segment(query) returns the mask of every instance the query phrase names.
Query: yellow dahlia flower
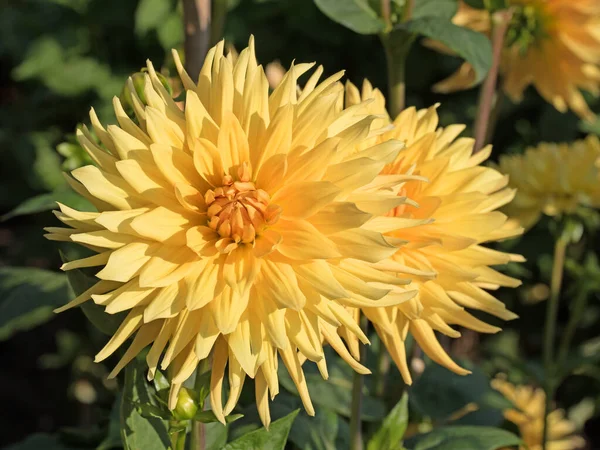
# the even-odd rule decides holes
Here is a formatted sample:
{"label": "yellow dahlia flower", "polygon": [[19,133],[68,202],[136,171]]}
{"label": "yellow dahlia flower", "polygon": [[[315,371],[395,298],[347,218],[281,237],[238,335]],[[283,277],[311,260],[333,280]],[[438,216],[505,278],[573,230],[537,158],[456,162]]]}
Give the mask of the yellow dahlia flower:
{"label": "yellow dahlia flower", "polygon": [[531,228],[543,214],[551,216],[573,213],[580,207],[600,207],[600,142],[597,136],[590,135],[586,139],[567,144],[542,143],[535,148],[528,148],[523,155],[504,155],[500,157],[499,170],[509,176],[511,187],[517,188],[517,194],[514,200],[506,209],[507,214],[525,228]]}
{"label": "yellow dahlia flower", "polygon": [[[494,379],[491,386],[504,395],[508,400],[514,404],[515,408],[504,411],[504,415],[507,420],[517,425],[525,446],[520,447],[520,450],[542,450],[543,439],[545,404],[545,395],[543,389],[526,386],[516,386],[502,379]],[[547,450],[574,450],[582,447],[585,443],[584,439],[579,436],[571,436],[575,431],[575,425],[566,418],[563,410],[555,410],[549,413],[548,418]]]}
{"label": "yellow dahlia flower", "polygon": [[[590,119],[594,116],[579,90],[585,90],[595,95],[600,92],[600,18],[600,3],[596,0],[507,0],[514,12],[506,37],[500,68],[503,77],[502,88],[515,103],[521,100],[525,89],[530,85],[534,86],[543,98],[561,112],[571,109],[582,118]],[[459,9],[453,20],[454,24],[490,35],[491,24],[488,11],[473,9],[461,1]],[[434,86],[434,91],[449,92],[472,87],[475,80],[474,70],[465,62],[454,75]]]}
{"label": "yellow dahlia flower", "polygon": [[[505,215],[495,210],[513,200],[515,191],[506,187],[509,179],[497,171],[480,165],[490,155],[490,146],[472,156],[474,139],[457,137],[465,127],[459,124],[439,129],[436,106],[424,110],[406,109],[392,122],[395,127],[371,139],[381,143],[397,139],[405,142],[406,147],[382,172],[384,177],[392,177],[398,174],[411,174],[426,178],[427,182],[416,180],[407,182],[398,194],[415,201],[395,207],[391,205],[387,213],[377,219],[378,226],[387,236],[409,241],[392,256],[395,261],[416,271],[436,273],[436,279],[426,279],[416,276],[412,285],[418,289],[418,295],[405,303],[377,309],[365,307],[364,312],[374,325],[398,367],[406,383],[412,383],[407,363],[404,343],[408,333],[412,334],[422,349],[431,359],[457,373],[469,373],[451,360],[436,338],[435,330],[451,337],[459,337],[460,333],[450,325],[459,325],[479,332],[494,333],[501,329],[485,323],[469,313],[467,309],[480,310],[506,320],[517,317],[488,291],[504,286],[517,287],[521,282],[495,271],[491,266],[522,260],[520,256],[503,253],[484,247],[483,243],[512,237],[522,232],[521,228],[510,228]],[[383,95],[366,81],[361,94],[351,83],[346,86],[347,104],[360,104],[361,100],[372,98],[371,112],[380,114],[382,125],[388,122]],[[410,228],[401,227],[405,219],[420,220],[420,225]]]}
{"label": "yellow dahlia flower", "polygon": [[[343,109],[344,88],[339,82],[340,72],[319,83],[322,67],[317,68],[299,95],[296,80],[314,64],[293,64],[276,90],[270,93],[263,67],[257,64],[252,40],[233,65],[229,55],[224,56],[222,42],[209,51],[196,85],[183,69],[178,56],[174,56],[185,91],[185,109],[179,109],[160,82],[150,61],[144,81],[144,105],[130,82],[135,118],[128,117],[117,98],[113,99],[118,125],[102,126],[92,109],[91,123],[102,145],[96,143],[86,126],[77,135],[96,165],[75,169],[68,179],[73,189],[91,201],[99,212],[80,212],[62,205],[56,215],[69,228],[49,228],[49,239],[79,243],[95,252],[93,256],[64,264],[63,270],[99,266],[99,282],[60,310],[75,306],[90,299],[105,307],[107,315],[128,310],[125,320],[95,360],[106,359],[131,336],[134,340],[113,372],[113,376],[145,347],[151,345],[147,358],[150,379],[159,366],[171,374],[170,408],[174,408],[180,388],[201,361],[212,356],[211,405],[220,421],[236,406],[246,375],[255,379],[257,409],[265,426],[270,422],[268,398],[278,394],[278,353],[295,383],[308,414],[314,414],[302,367],[306,359],[316,362],[324,378],[328,374],[322,346],[328,343],[355,371],[369,372],[359,361],[358,341],[369,342],[346,307],[388,306],[406,301],[415,294],[402,286],[408,282],[389,275],[403,267],[390,259],[401,242],[382,236],[372,218],[384,205],[399,206],[409,200],[395,195],[410,176],[379,177],[382,168],[394,159],[403,145],[395,140],[356,150],[370,135],[374,116],[369,115],[365,104]],[[223,408],[221,390],[228,365],[229,397]]]}

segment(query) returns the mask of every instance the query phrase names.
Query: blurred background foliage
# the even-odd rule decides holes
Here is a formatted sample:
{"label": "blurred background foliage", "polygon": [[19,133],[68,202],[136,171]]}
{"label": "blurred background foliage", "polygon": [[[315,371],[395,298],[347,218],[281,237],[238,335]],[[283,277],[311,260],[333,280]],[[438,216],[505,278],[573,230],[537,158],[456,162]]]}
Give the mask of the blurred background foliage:
{"label": "blurred background foliage", "polygon": [[[0,7],[0,352],[3,367],[0,371],[0,446],[10,445],[33,433],[61,432],[60,442],[70,442],[72,448],[112,449],[121,447],[115,401],[118,383],[105,381],[108,366],[93,364],[93,356],[106,339],[76,309],[55,317],[51,310],[72,297],[65,275],[55,271],[61,264],[54,244],[43,239],[42,227],[55,222],[50,212],[56,201],[86,209],[83,200],[68,190],[62,172],[89,163],[73,135],[79,123],[87,123],[88,108],[93,105],[102,122],[113,122],[112,97],[119,94],[128,76],[142,68],[149,57],[167,79],[175,72],[170,48],[183,49],[181,6],[176,0],[3,0]],[[535,382],[540,372],[539,355],[552,258],[550,222],[543,221],[520,240],[503,244],[508,250],[517,246],[528,262],[508,270],[525,281],[520,291],[500,296],[521,319],[505,325],[502,334],[484,338],[468,332],[451,344],[451,352],[475,372],[464,379],[425,361],[413,369],[424,373],[409,390],[411,420],[420,431],[445,423],[499,426],[503,421],[501,409],[505,406],[488,384],[490,376],[503,370],[516,382]],[[293,60],[323,63],[326,75],[346,68],[346,78],[359,85],[365,77],[385,92],[385,59],[377,36],[359,35],[329,20],[310,0],[229,0],[223,34],[229,44],[241,50],[252,33],[256,38],[258,59],[263,64],[278,60],[286,68]],[[573,369],[558,393],[558,404],[568,410],[569,417],[586,433],[592,448],[600,448],[600,339],[593,339],[600,324],[600,268],[594,256],[598,249],[598,218],[591,215],[585,223],[590,233],[570,250],[579,262],[568,265],[565,297],[574,296],[582,285],[593,295],[577,338],[579,348],[573,351]],[[505,100],[497,123],[492,160],[502,152],[518,152],[541,141],[570,141],[589,133],[600,134],[600,122],[584,125],[573,114],[559,114],[531,89],[518,107]],[[300,412],[289,438],[297,449],[347,448],[351,387],[350,368],[333,363],[327,385],[307,367],[314,401],[320,405],[314,420]],[[407,66],[407,105],[419,108],[439,102],[441,123],[473,123],[477,105],[478,89],[445,96],[431,93],[431,86],[458,68],[461,60],[414,45]],[[386,397],[365,396],[364,417],[366,423],[380,421],[399,398],[392,390],[400,375],[392,369],[389,373],[393,404],[385,405]],[[271,409],[276,420],[301,406],[290,380],[281,373],[282,392]],[[234,437],[259,426],[250,392],[241,403],[249,406],[244,415],[228,432]],[[16,449],[62,449],[59,439],[40,433]],[[215,449],[228,437],[215,431]],[[378,344],[375,337],[368,357],[374,359]],[[562,321],[569,303],[562,302]],[[63,247],[67,255],[75,250]]]}

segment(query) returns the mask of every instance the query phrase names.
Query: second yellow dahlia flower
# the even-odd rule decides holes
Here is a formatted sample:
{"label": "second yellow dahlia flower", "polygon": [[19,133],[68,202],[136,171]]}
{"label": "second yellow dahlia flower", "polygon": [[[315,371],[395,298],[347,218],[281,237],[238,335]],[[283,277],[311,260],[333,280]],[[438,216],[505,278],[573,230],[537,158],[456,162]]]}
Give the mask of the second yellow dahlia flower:
{"label": "second yellow dahlia flower", "polygon": [[499,170],[510,177],[510,186],[517,189],[517,194],[513,202],[506,207],[507,214],[526,229],[532,227],[543,214],[551,216],[574,213],[580,207],[600,208],[600,141],[597,136],[590,135],[584,140],[580,140],[570,144],[543,143],[534,148],[527,149],[523,155],[504,155],[500,157]]}
{"label": "second yellow dahlia flower", "polygon": [[[545,403],[546,396],[541,388],[535,388],[528,386],[516,386],[502,379],[498,378],[492,381],[492,387],[504,395],[516,408],[503,411],[507,420],[517,425],[525,446],[520,447],[520,450],[542,450],[544,425]],[[575,425],[566,418],[563,410],[554,410],[549,413],[548,418],[547,450],[575,450],[584,446],[585,440],[579,436],[573,436]]]}
{"label": "second yellow dahlia flower", "polygon": [[[172,386],[169,404],[174,408],[179,390],[200,362],[211,356],[211,407],[221,421],[234,409],[247,376],[255,379],[257,409],[265,426],[270,422],[268,399],[278,394],[278,354],[293,378],[308,414],[314,414],[302,366],[306,358],[316,363],[325,379],[328,374],[322,346],[328,343],[355,371],[368,372],[358,361],[358,341],[369,342],[347,307],[383,307],[401,303],[416,295],[402,286],[408,282],[389,274],[404,268],[391,260],[401,242],[384,236],[371,221],[382,205],[400,206],[408,200],[396,195],[409,176],[379,177],[384,166],[395,159],[403,144],[392,140],[366,148],[361,144],[371,136],[374,118],[363,104],[344,109],[340,72],[319,83],[321,67],[310,77],[299,95],[296,80],[314,64],[294,64],[271,94],[263,68],[256,62],[253,41],[234,62],[223,54],[223,42],[210,50],[196,84],[191,80],[174,54],[185,91],[185,105],[182,111],[165,90],[149,62],[144,88],[145,105],[130,85],[135,119],[127,115],[116,97],[114,103],[118,124],[103,128],[92,109],[92,126],[102,145],[96,143],[85,126],[77,135],[97,165],[76,169],[68,179],[72,187],[95,205],[99,212],[79,212],[61,204],[57,216],[69,228],[49,228],[49,239],[79,243],[96,253],[92,256],[64,264],[63,269],[100,266],[97,283],[65,307],[72,307],[90,299],[106,308],[107,314],[129,311],[121,326],[97,357],[98,362],[108,357],[130,337],[134,339],[112,375],[150,344],[147,360],[151,379],[159,366],[170,371]],[[228,366],[229,397],[224,407],[221,393]]]}
{"label": "second yellow dahlia flower", "polygon": [[[594,116],[579,90],[585,90],[597,96],[600,90],[600,4],[597,0],[507,0],[514,13],[506,37],[501,62],[502,88],[513,101],[520,101],[526,88],[532,84],[544,99],[562,113],[570,109],[583,118],[590,119]],[[491,31],[491,20],[488,11],[475,9],[461,2],[457,13],[453,19],[454,23],[489,35]],[[450,92],[471,87],[475,80],[475,74],[469,63],[464,63],[457,72],[434,87],[437,92]],[[446,50],[436,44],[432,44],[435,48]]]}
{"label": "second yellow dahlia flower", "polygon": [[[491,146],[476,154],[472,154],[474,139],[457,137],[465,127],[459,124],[439,129],[436,106],[421,110],[409,107],[393,120],[393,128],[373,138],[370,144],[398,139],[406,143],[406,148],[382,171],[384,178],[404,174],[418,175],[428,181],[415,180],[406,183],[399,193],[417,202],[390,207],[376,222],[379,229],[390,237],[408,241],[393,256],[394,261],[415,271],[436,273],[435,279],[425,279],[416,275],[412,285],[418,289],[418,295],[405,303],[377,309],[365,307],[364,312],[374,325],[398,367],[406,383],[411,383],[404,342],[410,332],[419,345],[431,359],[457,373],[468,373],[451,360],[438,341],[436,331],[451,337],[460,337],[460,332],[451,326],[458,325],[480,332],[493,333],[501,329],[485,323],[469,313],[468,309],[479,310],[506,320],[517,317],[489,292],[502,286],[517,287],[520,281],[502,274],[491,267],[523,259],[519,256],[488,249],[483,244],[519,235],[522,230],[507,223],[507,216],[496,210],[511,201],[515,194],[514,189],[507,188],[508,178],[494,169],[480,165],[490,154]],[[350,83],[346,88],[346,98],[349,105],[361,104],[362,100],[371,99],[370,112],[380,114],[379,125],[390,124],[382,94],[366,81],[361,92]],[[418,221],[419,225],[408,229],[404,225],[406,219]]]}

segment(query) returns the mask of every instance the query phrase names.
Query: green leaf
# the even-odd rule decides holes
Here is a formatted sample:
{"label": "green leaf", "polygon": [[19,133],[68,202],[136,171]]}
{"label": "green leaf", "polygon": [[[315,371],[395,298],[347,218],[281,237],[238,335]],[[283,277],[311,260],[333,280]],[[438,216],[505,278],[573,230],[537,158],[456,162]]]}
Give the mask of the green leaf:
{"label": "green leaf", "polygon": [[140,404],[158,407],[154,398],[156,393],[152,385],[146,381],[145,364],[137,359],[128,364],[126,369],[121,408],[122,439],[125,450],[165,450],[169,448],[170,443],[166,421],[156,418],[145,418],[138,412],[137,408]]}
{"label": "green leaf", "polygon": [[332,20],[359,34],[377,34],[385,30],[385,24],[374,9],[371,8],[367,0],[315,0],[315,3],[322,12]]}
{"label": "green leaf", "polygon": [[122,447],[120,416],[120,408],[122,401],[122,392],[119,392],[112,406],[109,421],[107,433],[103,440],[95,450],[110,450]]}
{"label": "green leaf", "polygon": [[298,414],[299,410],[295,411],[284,417],[272,423],[268,431],[264,428],[259,429],[246,434],[224,446],[222,450],[284,450],[289,433],[295,418]]}
{"label": "green leaf", "polygon": [[336,446],[336,438],[339,437],[339,429],[343,421],[335,412],[322,408],[318,408],[314,417],[309,416],[306,414],[300,414],[295,421],[290,434],[290,441],[295,444],[303,450],[335,450],[338,448],[347,448],[347,446],[341,447]]}
{"label": "green leaf", "polygon": [[135,31],[142,35],[153,29],[155,29],[162,25],[165,21],[165,17],[168,17],[172,9],[170,0],[141,0],[138,5],[135,14]]}
{"label": "green leaf", "polygon": [[522,445],[522,441],[515,435],[507,431],[500,429],[488,427],[462,426],[457,426],[453,427],[442,427],[424,435],[419,435],[414,437],[407,441],[405,445],[412,450],[464,450],[468,449],[487,450],[496,450],[502,447]]}
{"label": "green leaf", "polygon": [[51,36],[44,36],[33,43],[28,50],[23,62],[13,70],[13,76],[17,80],[39,79],[54,93],[66,96],[74,96],[82,94],[89,90],[95,90],[105,94],[109,92],[114,93],[122,83],[122,78],[113,76],[108,65],[104,64],[93,58],[79,55],[69,49],[64,48],[58,40]]}
{"label": "green leaf", "polygon": [[156,418],[166,420],[172,419],[172,414],[168,411],[167,411],[160,407],[152,404],[148,404],[134,403],[136,409],[143,417],[148,418]]}
{"label": "green leaf", "polygon": [[489,378],[482,370],[470,364],[464,363],[472,373],[468,376],[457,375],[436,364],[429,364],[421,376],[409,390],[411,405],[422,415],[429,417],[435,421],[447,421],[456,413],[462,410],[469,404],[476,404],[480,410],[465,415],[461,420],[464,424],[498,426],[503,422],[501,407],[494,406],[494,397],[500,394],[491,388]]}
{"label": "green leaf", "polygon": [[221,450],[225,445],[227,441],[228,435],[228,427],[223,425],[219,422],[210,423],[204,424],[205,436],[205,450]]}
{"label": "green leaf", "polygon": [[592,122],[588,121],[580,121],[579,126],[580,130],[586,133],[592,133],[597,135],[600,136],[600,117],[596,117],[595,121]]}
{"label": "green leaf", "polygon": [[[204,423],[210,423],[219,422],[213,411],[208,410],[206,411],[200,411],[195,414],[194,420]],[[227,423],[233,422],[243,417],[243,414],[230,414],[225,418]]]}
{"label": "green leaf", "polygon": [[11,211],[0,217],[1,222],[17,216],[26,215],[52,210],[57,208],[57,201],[78,210],[89,211],[93,210],[93,206],[84,198],[70,189],[58,189],[56,191],[32,197],[26,200]]}
{"label": "green leaf", "polygon": [[382,425],[369,441],[367,450],[395,450],[400,447],[404,434],[408,425],[408,397],[405,392],[401,399],[385,418]]}
{"label": "green leaf", "polygon": [[475,71],[476,76],[475,83],[481,82],[485,77],[491,66],[492,60],[492,50],[490,40],[483,34],[453,24],[449,21],[438,17],[423,17],[398,25],[396,28],[428,37],[444,44],[472,65]]}
{"label": "green leaf", "polygon": [[4,450],[84,450],[80,447],[70,447],[60,442],[59,437],[41,433],[37,433],[30,436],[23,441],[4,448]]}
{"label": "green leaf", "polygon": [[[336,358],[329,358],[329,380],[324,380],[319,373],[313,371],[313,366],[307,367],[305,376],[312,401],[316,404],[331,410],[345,417],[350,417],[351,413],[352,391],[352,379],[353,373],[350,367]],[[385,415],[385,405],[381,400],[373,397],[364,391],[361,414],[362,420],[368,422],[377,421],[383,419]],[[297,390],[292,380],[286,370],[281,365],[278,374],[281,385],[290,392],[297,395]]]}
{"label": "green leaf", "polygon": [[66,302],[70,296],[67,280],[64,274],[35,268],[0,267],[0,341],[8,339],[19,331],[31,329],[53,318],[53,310]]}
{"label": "green leaf", "polygon": [[[103,333],[112,336],[122,322],[127,312],[116,314],[107,314],[102,306],[94,303],[90,299],[81,305],[81,309],[91,323]],[[94,277],[88,275],[78,268],[67,271],[68,281],[75,295],[79,295],[100,281]],[[64,263],[68,261],[61,251],[61,257]]]}
{"label": "green leaf", "polygon": [[420,19],[426,17],[434,17],[443,18],[450,21],[458,9],[458,0],[419,0],[415,1],[414,8],[412,12],[411,19],[412,20]]}
{"label": "green leaf", "polygon": [[182,23],[183,23],[181,16],[177,11],[173,11],[168,17],[163,19],[157,28],[157,34],[162,47],[166,50],[170,51],[171,48],[175,48],[182,44],[184,39],[184,35]]}
{"label": "green leaf", "polygon": [[485,9],[486,5],[484,4],[486,3],[485,0],[463,0],[467,5],[473,8],[478,9]]}
{"label": "green leaf", "polygon": [[[322,407],[316,408],[316,416],[310,416],[302,409],[302,401],[297,397],[283,389],[277,397],[276,401],[271,404],[270,409],[272,419],[275,420],[283,417],[300,408],[300,412],[294,422],[287,440],[301,450],[332,450],[349,448],[347,437],[349,433],[349,427],[345,420],[332,411]],[[260,421],[255,404],[251,404],[243,408],[244,418],[233,424],[231,434],[233,439],[241,436],[245,433],[256,430]]]}

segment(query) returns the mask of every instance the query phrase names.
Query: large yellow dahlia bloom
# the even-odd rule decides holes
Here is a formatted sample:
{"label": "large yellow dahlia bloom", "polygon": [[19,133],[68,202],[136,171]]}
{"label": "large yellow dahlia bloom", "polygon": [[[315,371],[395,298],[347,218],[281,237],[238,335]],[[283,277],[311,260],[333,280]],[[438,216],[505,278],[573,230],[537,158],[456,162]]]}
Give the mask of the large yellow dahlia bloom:
{"label": "large yellow dahlia bloom", "polygon": [[579,207],[600,207],[600,141],[597,136],[590,135],[585,139],[568,144],[543,143],[534,148],[528,148],[523,155],[504,155],[500,157],[499,170],[509,176],[511,187],[517,188],[517,194],[513,202],[506,207],[507,214],[525,228],[531,228],[543,214],[551,216],[574,213]]}
{"label": "large yellow dahlia bloom", "polygon": [[[426,178],[427,182],[416,180],[405,183],[399,194],[415,201],[392,208],[377,221],[388,236],[409,241],[392,256],[395,261],[416,271],[436,273],[436,279],[426,279],[416,276],[412,285],[418,289],[418,295],[405,303],[377,309],[365,307],[364,312],[373,323],[407,383],[412,381],[407,363],[404,343],[409,333],[413,335],[420,346],[431,359],[457,373],[469,373],[451,360],[438,341],[435,330],[451,337],[459,337],[460,333],[450,325],[459,325],[479,332],[492,333],[499,331],[497,327],[487,324],[470,314],[467,309],[480,310],[506,320],[517,317],[487,291],[497,289],[502,286],[515,287],[521,283],[489,267],[522,260],[520,256],[503,253],[484,247],[483,243],[507,238],[520,234],[523,230],[509,226],[505,215],[495,210],[511,201],[515,193],[514,189],[507,188],[508,178],[497,171],[480,165],[489,155],[492,148],[488,147],[476,154],[472,154],[474,139],[457,137],[464,128],[461,124],[439,129],[436,106],[424,110],[408,108],[393,120],[394,127],[383,134],[373,138],[369,145],[397,139],[405,142],[406,147],[383,171],[383,176],[392,177],[401,174],[413,174]],[[382,94],[365,82],[362,93],[350,83],[346,86],[347,104],[354,105],[372,97],[371,112],[379,114],[381,125],[390,124]],[[426,221],[413,228],[394,227],[407,219]]]}
{"label": "large yellow dahlia bloom", "polygon": [[[390,258],[402,242],[384,237],[372,219],[383,207],[400,206],[408,200],[396,194],[410,176],[379,177],[382,168],[396,157],[403,144],[393,140],[366,148],[360,144],[374,132],[366,104],[343,109],[342,72],[317,83],[324,69],[318,67],[299,95],[296,80],[314,64],[293,65],[277,88],[270,95],[263,67],[257,64],[252,40],[233,65],[221,42],[210,51],[195,85],[174,55],[185,90],[185,105],[182,111],[162,86],[150,62],[144,82],[144,105],[130,84],[136,119],[128,117],[116,97],[114,103],[118,124],[103,128],[92,109],[91,123],[103,146],[96,144],[85,126],[77,136],[96,164],[73,170],[70,185],[95,205],[99,212],[80,212],[62,205],[57,215],[69,228],[49,228],[49,239],[79,243],[97,254],[63,265],[63,270],[99,266],[98,283],[65,307],[72,307],[90,299],[106,308],[108,314],[129,311],[118,330],[95,359],[101,362],[131,337],[135,337],[113,375],[145,347],[151,345],[147,358],[150,379],[159,365],[173,376],[169,406],[174,407],[180,387],[201,361],[212,355],[211,406],[221,422],[236,406],[246,375],[255,379],[257,405],[263,423],[270,424],[268,398],[278,394],[278,354],[293,378],[308,414],[314,414],[302,368],[305,359],[316,362],[324,378],[328,374],[322,346],[328,343],[349,365],[362,374],[369,371],[357,361],[359,341],[369,342],[347,307],[388,306],[406,301],[416,294],[402,287],[408,282],[394,276],[404,267]],[[222,391],[226,366],[229,374],[229,398],[223,408]]]}
{"label": "large yellow dahlia bloom", "polygon": [[[525,446],[520,447],[520,450],[542,450],[545,407],[545,395],[543,389],[526,386],[516,386],[502,379],[498,378],[492,381],[492,387],[504,395],[508,400],[514,404],[515,409],[504,410],[504,415],[507,420],[517,425]],[[568,420],[562,410],[554,410],[549,413],[548,418],[547,450],[573,450],[583,447],[585,443],[584,439],[579,436],[572,436],[576,429],[574,424]]]}
{"label": "large yellow dahlia bloom", "polygon": [[[513,101],[520,101],[526,88],[532,84],[544,99],[561,112],[571,109],[581,117],[589,120],[594,116],[580,92],[581,88],[597,96],[600,91],[600,3],[596,0],[507,0],[515,13],[507,33],[500,68],[503,79],[502,88]],[[475,9],[462,2],[453,20],[454,24],[490,35],[491,21],[488,11]],[[434,87],[437,92],[450,92],[471,87],[475,80],[475,74],[471,65],[465,62],[457,72]]]}

